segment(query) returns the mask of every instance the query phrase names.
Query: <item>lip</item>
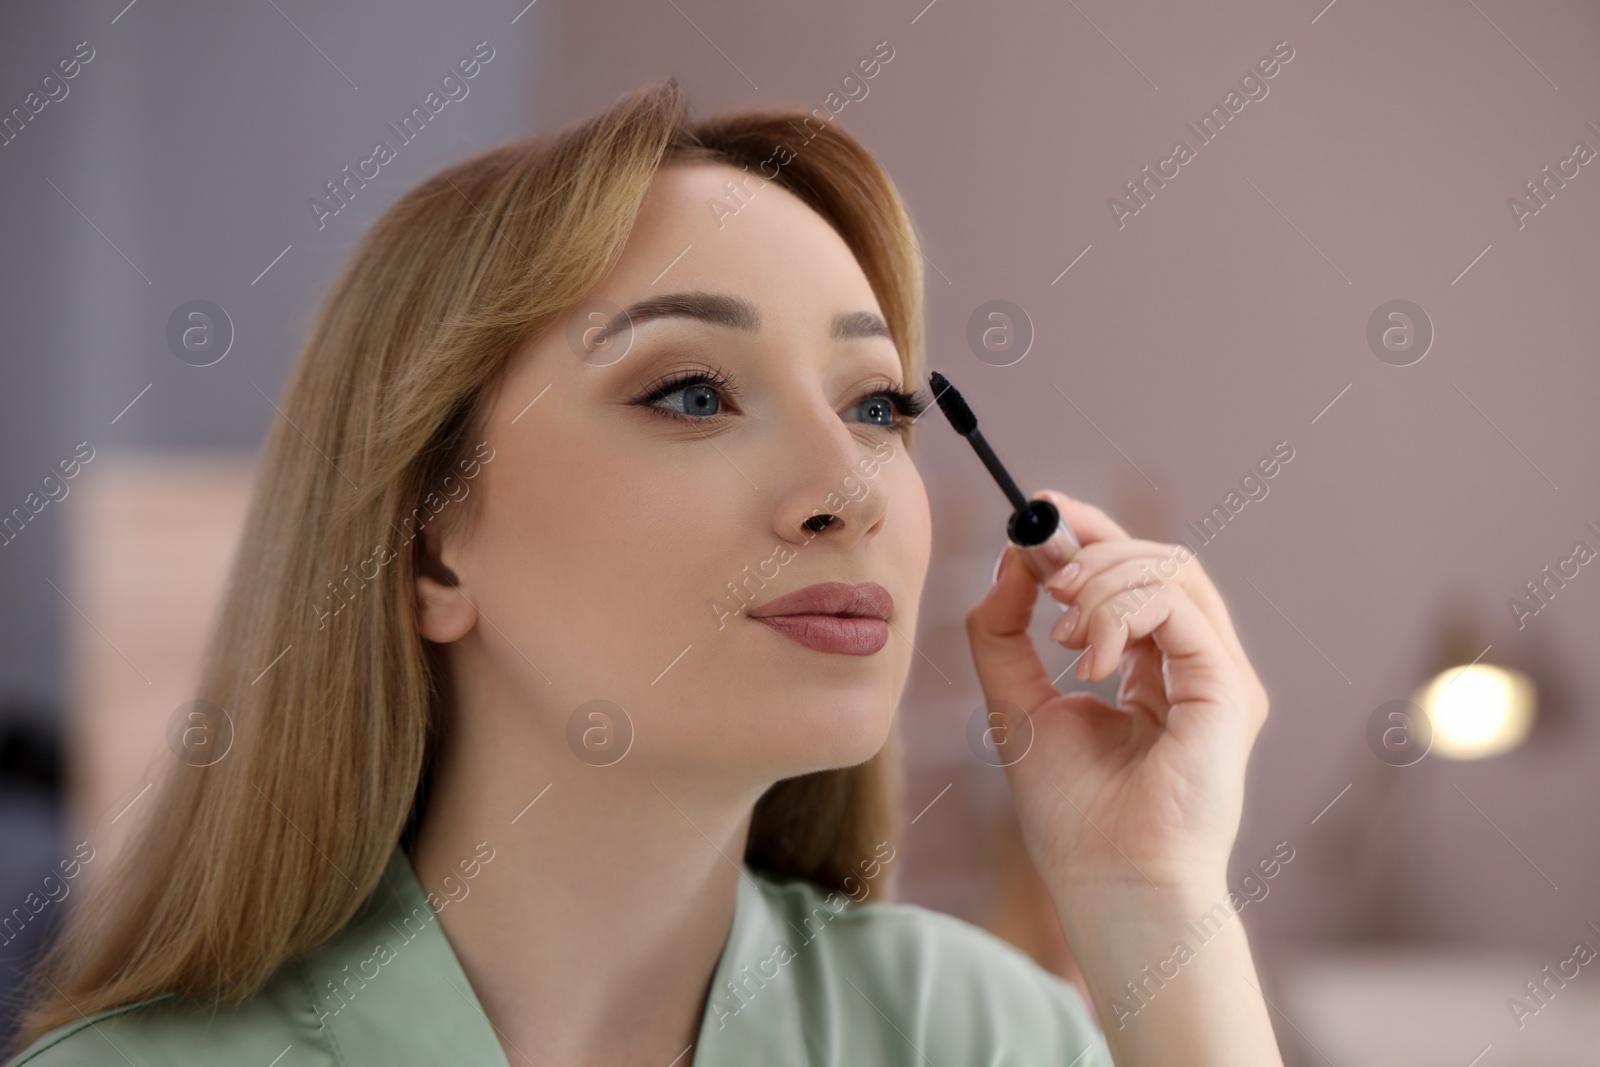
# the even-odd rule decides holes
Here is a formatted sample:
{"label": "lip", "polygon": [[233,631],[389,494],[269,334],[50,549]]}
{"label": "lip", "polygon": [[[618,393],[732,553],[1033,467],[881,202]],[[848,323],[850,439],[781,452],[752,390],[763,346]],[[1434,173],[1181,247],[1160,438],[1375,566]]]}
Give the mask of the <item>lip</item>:
{"label": "lip", "polygon": [[749,611],[749,617],[806,647],[819,651],[851,655],[871,655],[882,649],[888,641],[888,620],[893,610],[893,599],[888,590],[876,583],[827,582],[813,585],[779,596]]}
{"label": "lip", "polygon": [[887,620],[893,612],[893,598],[886,588],[874,582],[855,584],[842,581],[832,581],[808,586],[779,596],[748,610],[752,618],[768,618],[776,616],[805,615],[843,616]]}

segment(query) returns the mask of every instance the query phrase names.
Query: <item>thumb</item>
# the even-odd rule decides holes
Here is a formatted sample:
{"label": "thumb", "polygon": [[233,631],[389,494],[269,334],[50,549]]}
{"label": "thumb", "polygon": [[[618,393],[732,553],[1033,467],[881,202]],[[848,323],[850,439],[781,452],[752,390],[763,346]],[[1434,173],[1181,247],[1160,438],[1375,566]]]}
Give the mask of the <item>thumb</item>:
{"label": "thumb", "polygon": [[1014,545],[1008,543],[1003,551],[996,579],[982,599],[966,615],[967,633],[981,687],[988,702],[1007,701],[1029,712],[1060,693],[1053,684],[1028,631],[1040,586]]}

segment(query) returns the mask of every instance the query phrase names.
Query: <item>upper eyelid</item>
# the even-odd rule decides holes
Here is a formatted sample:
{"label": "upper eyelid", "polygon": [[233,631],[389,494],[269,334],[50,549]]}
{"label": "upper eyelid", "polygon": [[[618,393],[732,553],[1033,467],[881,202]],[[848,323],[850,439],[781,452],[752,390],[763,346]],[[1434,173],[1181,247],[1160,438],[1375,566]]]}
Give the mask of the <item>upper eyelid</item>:
{"label": "upper eyelid", "polygon": [[[719,390],[725,390],[737,398],[740,392],[737,380],[722,372],[703,368],[691,368],[661,376],[640,391],[638,402],[644,406],[655,407],[665,398],[690,387],[706,385]],[[887,392],[902,392],[904,387],[883,375],[881,380],[869,382],[849,406],[853,407]]]}
{"label": "upper eyelid", "polygon": [[637,396],[641,402],[653,403],[683,389],[698,385],[706,385],[725,390],[736,395],[740,392],[737,383],[718,373],[699,369],[668,373],[656,379],[644,387]]}

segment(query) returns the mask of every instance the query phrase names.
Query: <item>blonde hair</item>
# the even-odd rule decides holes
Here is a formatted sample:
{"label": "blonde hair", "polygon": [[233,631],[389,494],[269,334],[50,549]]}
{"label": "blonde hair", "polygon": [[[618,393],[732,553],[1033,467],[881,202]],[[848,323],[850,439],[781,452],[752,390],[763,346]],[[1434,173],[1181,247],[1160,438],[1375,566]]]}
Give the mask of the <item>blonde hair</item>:
{"label": "blonde hair", "polygon": [[[92,892],[35,969],[15,1049],[74,1019],[169,992],[239,1002],[258,990],[281,964],[329,939],[351,919],[399,843],[407,846],[424,803],[430,754],[441,725],[442,665],[436,648],[419,636],[413,614],[417,540],[362,587],[362,608],[316,631],[336,564],[370,559],[470,453],[486,403],[515,349],[575,306],[617,262],[653,175],[670,162],[721,161],[787,188],[827,220],[854,251],[891,330],[908,383],[918,380],[922,358],[922,272],[911,222],[891,181],[856,139],[800,110],[754,109],[690,122],[682,88],[671,78],[630,93],[579,125],[485,151],[430,178],[383,213],[338,277],[293,368],[264,448],[257,484],[199,683],[200,696],[227,710],[236,731],[227,757],[209,766],[175,765],[163,780],[154,812],[122,854],[114,892]],[[899,757],[898,731],[864,764],[780,780],[757,802],[745,859],[753,865],[842,892],[852,868],[898,832]]]}

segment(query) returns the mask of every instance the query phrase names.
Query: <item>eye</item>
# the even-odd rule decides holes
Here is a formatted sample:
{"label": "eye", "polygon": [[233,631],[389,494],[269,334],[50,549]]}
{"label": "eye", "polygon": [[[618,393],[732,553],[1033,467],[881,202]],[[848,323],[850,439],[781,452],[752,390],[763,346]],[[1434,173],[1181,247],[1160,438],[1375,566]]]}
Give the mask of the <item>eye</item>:
{"label": "eye", "polygon": [[648,389],[635,403],[659,410],[671,417],[693,420],[710,419],[721,413],[722,399],[719,389],[734,393],[732,381],[719,372],[696,371],[677,375]]}
{"label": "eye", "polygon": [[676,389],[664,397],[682,397],[670,406],[673,411],[687,415],[709,416],[717,414],[721,406],[721,397],[712,386],[702,384],[694,384]]}
{"label": "eye", "polygon": [[[670,418],[692,421],[714,421],[723,413],[723,392],[737,398],[738,391],[731,378],[719,371],[696,370],[673,376],[648,388],[634,403],[659,411]],[[857,420],[902,434],[908,433],[914,420],[926,409],[928,402],[916,394],[890,387],[880,388],[852,405],[846,412],[857,412]]]}
{"label": "eye", "polygon": [[862,421],[904,433],[909,431],[913,422],[926,408],[927,402],[914,393],[889,388],[880,390],[864,398],[855,405],[855,409],[863,414]]}
{"label": "eye", "polygon": [[891,400],[886,396],[879,394],[863,400],[856,406],[856,410],[862,413],[862,421],[888,426],[893,424],[897,413]]}

